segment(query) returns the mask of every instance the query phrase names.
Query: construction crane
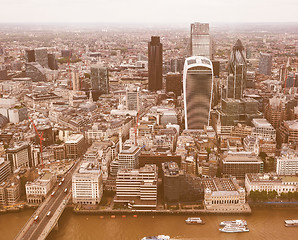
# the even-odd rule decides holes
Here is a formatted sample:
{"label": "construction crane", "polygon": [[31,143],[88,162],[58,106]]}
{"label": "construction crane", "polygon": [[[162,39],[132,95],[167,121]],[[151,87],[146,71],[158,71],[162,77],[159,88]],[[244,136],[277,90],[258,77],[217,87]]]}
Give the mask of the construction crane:
{"label": "construction crane", "polygon": [[134,129],[135,137],[135,146],[139,145],[137,143],[137,134],[138,124],[139,114],[139,110],[137,113],[136,124]]}
{"label": "construction crane", "polygon": [[43,131],[40,135],[34,123],[30,117],[28,117],[32,124],[39,138],[40,142],[40,160],[42,165],[42,169],[44,165],[43,166],[43,162],[42,151],[43,151],[42,146],[42,141],[44,140],[43,135],[44,134]]}

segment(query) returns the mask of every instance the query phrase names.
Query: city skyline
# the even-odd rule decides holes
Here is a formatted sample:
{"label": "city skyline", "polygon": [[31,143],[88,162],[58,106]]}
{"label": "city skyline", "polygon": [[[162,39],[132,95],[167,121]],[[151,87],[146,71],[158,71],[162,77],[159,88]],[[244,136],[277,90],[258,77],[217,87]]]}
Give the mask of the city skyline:
{"label": "city skyline", "polygon": [[[161,2],[145,0],[140,4],[137,0],[121,1],[117,0],[106,2],[100,2],[93,0],[84,1],[80,0],[73,1],[67,0],[62,1],[54,0],[49,4],[45,2],[33,0],[28,0],[24,2],[18,0],[8,1],[6,0],[1,2],[2,13],[0,17],[0,22],[11,23],[19,22],[36,23],[82,22],[115,22],[130,23],[134,22],[145,23],[182,23],[199,21],[205,22],[275,22],[278,15],[278,22],[298,22],[298,18],[296,12],[297,2],[294,0],[286,0],[281,3],[280,1],[255,0],[247,2],[242,1],[239,5],[239,2],[234,0],[224,1],[217,0],[207,1],[199,1],[189,0],[186,4],[182,4],[178,1],[175,2],[167,0]],[[28,11],[32,11],[36,14],[28,14]],[[151,12],[154,12],[154,16],[152,16]],[[146,11],[143,10],[146,5]]]}

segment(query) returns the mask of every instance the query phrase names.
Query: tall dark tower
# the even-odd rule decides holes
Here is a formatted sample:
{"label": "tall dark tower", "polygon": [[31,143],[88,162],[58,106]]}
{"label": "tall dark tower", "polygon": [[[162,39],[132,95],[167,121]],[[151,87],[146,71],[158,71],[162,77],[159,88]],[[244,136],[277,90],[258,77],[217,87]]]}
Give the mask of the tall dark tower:
{"label": "tall dark tower", "polygon": [[152,36],[151,38],[151,42],[148,43],[148,73],[149,77],[148,86],[148,90],[153,91],[161,90],[162,88],[162,66],[163,62],[162,55],[162,45],[160,42],[160,37],[156,36]]}
{"label": "tall dark tower", "polygon": [[228,78],[227,91],[228,98],[232,98],[239,99],[243,97],[243,93],[246,87],[246,79],[247,69],[245,49],[244,48],[241,41],[238,39],[233,47],[228,65],[228,70],[229,74]]}

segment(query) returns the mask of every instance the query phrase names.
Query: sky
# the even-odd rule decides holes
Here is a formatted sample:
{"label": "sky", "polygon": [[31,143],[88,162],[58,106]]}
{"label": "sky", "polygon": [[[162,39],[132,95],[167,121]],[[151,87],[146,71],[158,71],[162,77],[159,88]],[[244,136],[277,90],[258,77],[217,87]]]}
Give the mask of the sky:
{"label": "sky", "polygon": [[0,7],[1,11],[0,18],[0,23],[66,23],[70,22],[79,23],[93,22],[100,23],[179,23],[202,22],[216,23],[227,22],[234,22],[238,23],[247,22],[298,22],[298,0],[197,0],[103,0],[4,0],[0,0]]}

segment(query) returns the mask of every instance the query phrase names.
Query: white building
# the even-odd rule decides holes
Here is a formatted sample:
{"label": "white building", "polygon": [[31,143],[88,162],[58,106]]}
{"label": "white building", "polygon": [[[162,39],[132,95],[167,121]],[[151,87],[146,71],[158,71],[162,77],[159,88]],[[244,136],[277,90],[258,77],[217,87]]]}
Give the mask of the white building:
{"label": "white building", "polygon": [[130,86],[126,88],[126,106],[128,110],[134,110],[138,112],[139,112],[141,108],[140,97],[140,87]]}
{"label": "white building", "polygon": [[276,138],[276,131],[272,125],[265,119],[254,119],[253,118],[252,123],[254,127],[253,135],[256,136],[258,136],[264,138],[269,138],[275,140]]}
{"label": "white building", "polygon": [[134,145],[130,145],[132,146],[124,146],[122,150],[121,148],[120,151],[118,155],[119,169],[134,169],[138,168],[139,164],[139,156],[141,152],[141,148]]}
{"label": "white building", "polygon": [[259,173],[248,173],[245,177],[245,187],[248,195],[251,191],[275,191],[279,194],[284,193],[298,191],[298,177],[294,176],[280,176],[273,174],[263,173],[265,174]]}
{"label": "white building", "polygon": [[138,208],[143,207],[148,208],[155,208],[157,203],[157,182],[158,178],[157,173],[157,169],[156,165],[146,165],[139,169],[129,170],[125,169],[123,170],[119,170],[117,174],[116,187],[116,197],[114,201],[120,203],[130,203],[133,207]]}
{"label": "white building", "polygon": [[298,156],[293,154],[286,154],[288,155],[284,155],[278,158],[277,157],[276,173],[279,175],[297,175],[298,173]]}
{"label": "white building", "polygon": [[74,173],[72,179],[72,195],[74,203],[83,204],[99,204],[101,200],[103,193],[103,189],[102,174],[99,165],[87,162],[81,164],[78,172]]}
{"label": "white building", "polygon": [[47,195],[54,185],[57,179],[55,174],[49,172],[45,172],[44,174],[33,182],[27,182],[25,185],[26,192],[26,196],[28,203],[40,203],[45,199]]}

